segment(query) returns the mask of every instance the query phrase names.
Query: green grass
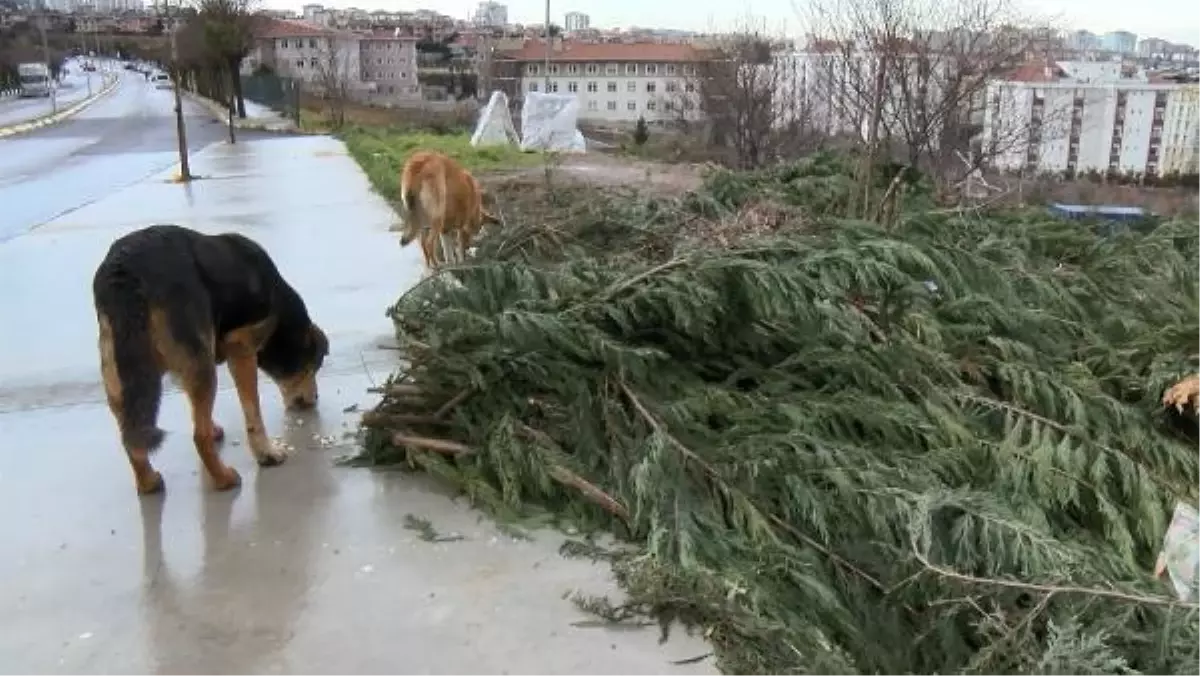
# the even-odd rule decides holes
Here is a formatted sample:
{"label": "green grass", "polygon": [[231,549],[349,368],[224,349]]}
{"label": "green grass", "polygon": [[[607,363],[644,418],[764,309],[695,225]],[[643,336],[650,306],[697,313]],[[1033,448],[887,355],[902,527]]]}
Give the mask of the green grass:
{"label": "green grass", "polygon": [[479,148],[469,145],[470,135],[465,133],[441,135],[394,128],[348,127],[339,133],[351,154],[367,174],[374,188],[389,200],[397,200],[398,180],[405,161],[414,152],[420,150],[432,150],[441,152],[460,162],[466,168],[475,173],[533,166],[540,162],[540,153],[519,151],[515,146],[491,146]]}

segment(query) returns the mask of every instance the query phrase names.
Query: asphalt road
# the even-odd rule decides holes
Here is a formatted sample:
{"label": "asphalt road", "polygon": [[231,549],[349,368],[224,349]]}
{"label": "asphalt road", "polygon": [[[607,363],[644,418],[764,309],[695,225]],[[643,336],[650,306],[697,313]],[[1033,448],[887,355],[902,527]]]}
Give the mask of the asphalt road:
{"label": "asphalt road", "polygon": [[[153,88],[140,74],[120,70],[120,83],[116,89],[77,115],[56,125],[0,139],[0,242],[24,232],[172,166],[178,161],[172,92]],[[195,152],[225,139],[225,128],[197,106],[185,101],[185,120],[190,148]]]}
{"label": "asphalt road", "polygon": [[43,98],[27,98],[13,97],[0,99],[0,128],[17,124],[50,114],[56,110],[60,110],[87,97],[90,91],[94,92],[99,91],[103,83],[103,74],[99,70],[91,73],[83,71],[80,60],[69,60],[63,65],[67,70],[60,83],[53,100],[49,97]]}

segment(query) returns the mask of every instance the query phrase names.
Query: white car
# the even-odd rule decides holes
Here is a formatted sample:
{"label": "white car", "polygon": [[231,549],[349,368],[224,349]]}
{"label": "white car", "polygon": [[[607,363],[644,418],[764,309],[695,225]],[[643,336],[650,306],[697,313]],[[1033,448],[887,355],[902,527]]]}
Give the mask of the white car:
{"label": "white car", "polygon": [[150,80],[157,89],[172,89],[172,84],[170,78],[165,72],[158,72],[151,76]]}

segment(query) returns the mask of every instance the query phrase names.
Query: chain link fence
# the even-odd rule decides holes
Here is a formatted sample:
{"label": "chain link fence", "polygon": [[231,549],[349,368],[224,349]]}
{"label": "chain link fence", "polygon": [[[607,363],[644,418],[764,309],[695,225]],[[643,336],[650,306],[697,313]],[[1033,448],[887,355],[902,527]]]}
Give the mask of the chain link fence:
{"label": "chain link fence", "polygon": [[242,91],[245,99],[264,105],[291,119],[299,126],[300,120],[300,98],[301,90],[298,81],[267,72],[259,72],[251,75],[242,75],[241,80]]}

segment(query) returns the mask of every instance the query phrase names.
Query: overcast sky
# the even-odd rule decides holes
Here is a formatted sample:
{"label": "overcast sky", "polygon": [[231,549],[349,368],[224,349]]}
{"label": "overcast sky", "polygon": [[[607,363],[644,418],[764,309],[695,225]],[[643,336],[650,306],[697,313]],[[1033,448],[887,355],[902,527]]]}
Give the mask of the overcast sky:
{"label": "overcast sky", "polygon": [[[802,33],[801,19],[806,0],[750,0],[743,2],[722,0],[551,0],[552,22],[560,23],[567,11],[581,11],[588,14],[594,27],[640,27],[676,28],[701,31],[731,27],[751,15],[760,20],[766,20],[772,30],[782,28],[794,36]],[[1200,44],[1200,11],[1195,0],[1153,0],[1138,2],[1127,0],[1024,0],[1026,6],[1057,19],[1060,26],[1086,29],[1099,33],[1115,30],[1129,30],[1141,37],[1155,37],[1195,45]],[[396,10],[434,9],[457,18],[469,18],[478,4],[478,0],[329,0],[319,3],[329,7]],[[545,11],[545,0],[507,0],[509,21],[517,23],[542,23]],[[258,0],[270,8],[299,10],[306,3],[302,0]]]}

